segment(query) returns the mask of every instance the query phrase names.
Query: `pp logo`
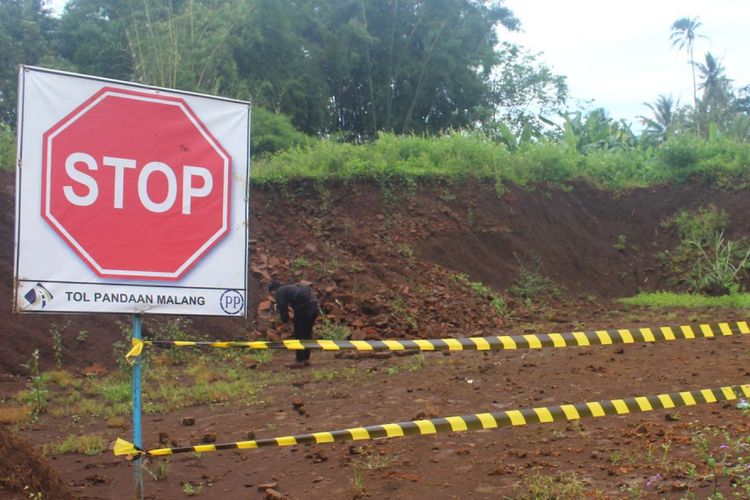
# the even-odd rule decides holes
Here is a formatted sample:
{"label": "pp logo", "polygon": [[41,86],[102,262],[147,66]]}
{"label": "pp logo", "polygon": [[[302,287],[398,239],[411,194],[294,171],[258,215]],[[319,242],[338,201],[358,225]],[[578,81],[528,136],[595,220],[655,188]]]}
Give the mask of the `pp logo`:
{"label": "pp logo", "polygon": [[25,294],[24,297],[28,303],[28,305],[37,308],[45,308],[49,302],[53,299],[53,295],[40,283],[37,283],[34,287]]}
{"label": "pp logo", "polygon": [[243,310],[244,306],[244,297],[237,290],[227,290],[220,296],[220,305],[222,309],[226,314],[233,315],[237,314]]}

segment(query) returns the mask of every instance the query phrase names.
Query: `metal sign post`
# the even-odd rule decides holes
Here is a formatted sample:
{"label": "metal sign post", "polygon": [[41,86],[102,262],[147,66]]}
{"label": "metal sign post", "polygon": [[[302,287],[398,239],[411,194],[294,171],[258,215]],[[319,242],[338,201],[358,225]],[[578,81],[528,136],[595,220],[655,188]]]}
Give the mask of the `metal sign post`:
{"label": "metal sign post", "polygon": [[[137,357],[132,370],[132,400],[133,422],[133,443],[138,449],[142,449],[141,420],[142,407],[141,396],[141,356]],[[136,499],[143,499],[143,458],[139,455],[134,461],[134,495]],[[138,315],[133,315],[133,339],[142,340],[141,325],[141,317]]]}

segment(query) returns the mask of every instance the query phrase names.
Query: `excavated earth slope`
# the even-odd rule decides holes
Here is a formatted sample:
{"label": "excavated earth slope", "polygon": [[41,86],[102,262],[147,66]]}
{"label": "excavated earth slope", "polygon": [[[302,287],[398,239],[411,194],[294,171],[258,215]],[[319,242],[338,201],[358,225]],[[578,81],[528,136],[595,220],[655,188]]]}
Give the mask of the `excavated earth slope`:
{"label": "excavated earth slope", "polygon": [[[251,191],[250,313],[247,319],[193,318],[190,332],[214,339],[277,338],[265,285],[272,279],[309,281],[320,298],[326,319],[347,325],[353,339],[415,338],[559,331],[743,318],[741,310],[666,314],[618,305],[611,299],[674,286],[657,256],[677,246],[675,231],[662,222],[681,210],[713,204],[730,215],[729,239],[750,235],[750,191],[727,192],[699,185],[653,187],[617,194],[578,184],[567,187],[510,188],[499,197],[492,186],[467,180],[459,183],[434,182],[414,188],[384,188],[368,181],[321,187],[306,183]],[[364,371],[373,375],[356,388],[324,381],[300,381],[270,394],[259,408],[199,407],[187,412],[198,421],[194,429],[180,426],[180,415],[147,415],[144,441],[156,444],[162,431],[183,445],[196,442],[205,430],[216,430],[220,441],[244,440],[250,428],[263,437],[429,417],[706,387],[739,382],[746,375],[744,337],[715,347],[695,341],[675,347],[671,344],[534,353],[434,356],[420,370],[393,369],[402,360],[314,355],[316,367]],[[564,425],[542,432],[533,427],[464,438],[452,434],[442,438],[412,439],[365,449],[340,444],[327,448],[258,451],[257,460],[239,452],[201,460],[187,456],[174,460],[168,481],[147,484],[153,498],[181,498],[188,480],[227,494],[259,496],[258,486],[268,482],[292,498],[352,498],[352,463],[364,471],[365,493],[375,497],[390,497],[491,498],[512,493],[524,476],[537,469],[553,475],[565,470],[582,472],[587,486],[617,495],[629,484],[644,484],[649,465],[611,459],[615,449],[638,457],[644,443],[655,446],[669,442],[689,447],[693,421],[746,431],[747,424],[726,408],[688,411],[665,423],[663,415],[608,420],[590,428]],[[6,397],[25,385],[27,373],[22,366],[39,347],[44,370],[53,367],[51,328],[63,330],[63,365],[84,374],[115,369],[112,345],[127,336],[128,318],[114,315],[41,316],[12,314],[14,209],[14,186],[11,174],[0,174],[0,295],[6,298],[0,311],[4,340],[0,345],[0,392]],[[51,463],[70,488],[85,498],[117,498],[131,487],[130,468],[120,459],[63,455]],[[51,479],[33,484],[27,475],[43,468],[29,446],[3,438],[3,456],[14,458],[0,472],[6,492],[25,494],[18,485],[28,484],[55,499],[67,494],[52,471],[42,475]],[[554,282],[544,300],[525,301],[508,291],[530,265]],[[21,436],[38,445],[72,432],[69,421],[50,419],[25,429]],[[679,497],[690,487],[680,472],[665,473],[659,494]],[[507,303],[508,313],[498,317],[492,295],[476,283],[489,287]],[[94,422],[75,426],[78,431],[124,434]],[[373,455],[389,457],[386,465],[370,471],[362,463]],[[304,412],[290,412],[286,402],[293,398],[304,398]],[[161,318],[146,318],[146,336],[165,321]],[[283,371],[281,356],[263,369]],[[702,481],[692,490],[708,494],[711,483]],[[445,477],[446,469],[462,476],[460,481]],[[75,339],[82,330],[88,332],[85,343]]]}

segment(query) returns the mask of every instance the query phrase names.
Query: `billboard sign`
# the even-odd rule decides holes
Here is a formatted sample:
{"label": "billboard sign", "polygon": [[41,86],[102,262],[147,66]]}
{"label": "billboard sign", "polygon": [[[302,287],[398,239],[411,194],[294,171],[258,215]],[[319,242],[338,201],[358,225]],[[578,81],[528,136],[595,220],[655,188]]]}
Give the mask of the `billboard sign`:
{"label": "billboard sign", "polygon": [[19,141],[17,174],[15,292],[14,310],[20,312],[92,312],[147,313],[244,316],[246,312],[247,274],[249,139],[249,103],[23,66],[19,76]]}

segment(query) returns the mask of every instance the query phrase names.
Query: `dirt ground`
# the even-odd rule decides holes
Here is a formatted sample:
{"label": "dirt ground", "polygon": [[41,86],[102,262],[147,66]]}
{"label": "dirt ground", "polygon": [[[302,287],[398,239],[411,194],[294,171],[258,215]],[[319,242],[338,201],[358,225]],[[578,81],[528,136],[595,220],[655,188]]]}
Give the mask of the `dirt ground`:
{"label": "dirt ground", "polygon": [[[657,188],[616,195],[585,186],[524,190],[512,187],[499,199],[491,186],[470,182],[384,190],[368,183],[320,188],[305,184],[252,193],[251,313],[246,320],[194,318],[191,330],[215,339],[276,338],[264,286],[272,277],[311,281],[329,321],[345,323],[354,339],[414,338],[531,333],[744,320],[745,310],[656,311],[620,305],[612,299],[645,290],[678,288],[656,255],[674,248],[678,238],[661,223],[679,210],[713,203],[731,216],[729,238],[750,234],[750,192],[721,192],[698,185]],[[489,498],[524,496],[537,477],[576,478],[590,497],[706,497],[714,487],[731,495],[738,480],[706,464],[691,441],[708,425],[737,437],[747,435],[750,420],[732,404],[712,404],[677,410],[498,430],[364,442],[172,456],[166,481],[144,475],[147,498],[184,498],[193,490],[199,497],[220,494],[232,498],[325,498]],[[198,444],[207,432],[223,442],[297,434],[418,419],[664,393],[746,383],[750,374],[746,352],[750,339],[742,337],[639,345],[496,352],[425,353],[423,367],[414,356],[364,358],[314,353],[314,368],[357,371],[356,383],[296,378],[294,383],[269,389],[257,405],[243,407],[215,405],[144,417],[144,446],[158,448],[160,432],[179,446]],[[0,344],[0,395],[6,397],[25,386],[28,373],[21,367],[39,347],[44,368],[52,367],[51,325],[63,328],[63,366],[79,374],[95,364],[115,370],[112,343],[123,338],[122,316],[12,316],[8,300],[0,311],[6,341]],[[47,461],[74,495],[81,498],[128,498],[132,489],[131,463],[107,453],[93,457],[68,453]],[[38,422],[18,427],[18,436],[37,447],[68,434],[100,432],[111,438],[130,436],[101,422],[43,416]],[[0,194],[0,252],[1,292],[11,297],[13,249],[13,179],[5,173]],[[509,291],[531,262],[556,283],[559,293],[524,301]],[[478,281],[492,288],[508,304],[508,314],[499,317],[487,293],[474,290],[469,283]],[[282,372],[292,353],[282,353],[257,369]],[[709,445],[718,458],[725,443],[712,439]],[[84,347],[73,338],[83,329],[89,333]],[[28,499],[3,481],[8,496]],[[184,416],[195,418],[194,426],[182,426]],[[162,320],[148,319],[146,333]]]}

